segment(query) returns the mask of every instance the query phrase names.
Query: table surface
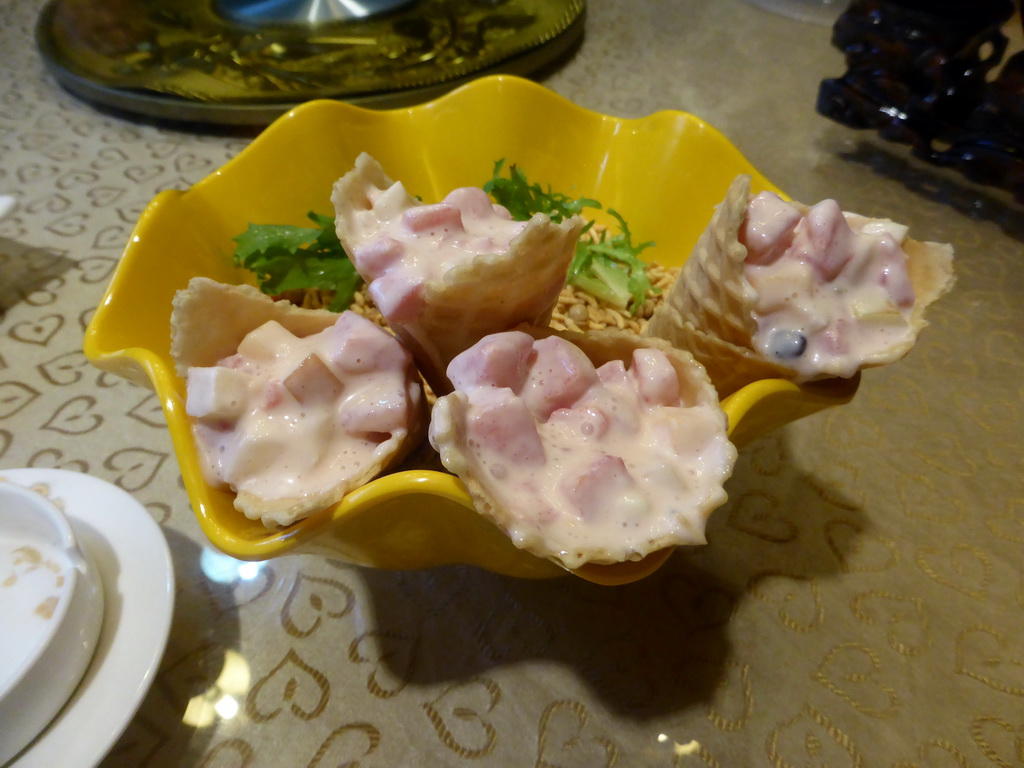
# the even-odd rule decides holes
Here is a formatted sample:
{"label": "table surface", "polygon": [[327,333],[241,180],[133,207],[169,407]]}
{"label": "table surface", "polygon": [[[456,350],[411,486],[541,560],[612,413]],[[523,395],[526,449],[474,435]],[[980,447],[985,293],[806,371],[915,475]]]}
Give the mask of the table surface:
{"label": "table surface", "polygon": [[1024,218],[1009,196],[923,165],[902,148],[826,120],[813,110],[818,84],[845,69],[827,26],[790,19],[738,0],[596,0],[590,6],[583,43],[572,59],[542,79],[549,88],[592,110],[633,118],[664,109],[689,110],[723,131],[764,174],[798,200],[838,199],[845,209],[901,220],[918,236],[955,245],[958,285],[936,305],[917,349],[899,365],[867,372],[852,404],[799,421],[744,448],[728,488],[731,500],[710,519],[708,547],[675,556],[656,575],[629,587],[603,588],[575,579],[516,581],[464,566],[405,572],[370,571],[307,555],[284,558],[247,571],[208,567],[213,555],[191,512],[155,395],[90,367],[81,352],[82,335],[139,213],[158,191],[194,184],[242,149],[251,138],[243,133],[185,131],[103,114],[63,91],[47,73],[31,42],[38,2],[13,0],[0,4],[0,192],[16,195],[17,207],[0,225],[0,467],[56,467],[86,472],[124,488],[145,506],[167,535],[178,579],[171,635],[153,686],[103,765],[114,766],[692,766],[1008,766],[1024,764],[1024,439]]}

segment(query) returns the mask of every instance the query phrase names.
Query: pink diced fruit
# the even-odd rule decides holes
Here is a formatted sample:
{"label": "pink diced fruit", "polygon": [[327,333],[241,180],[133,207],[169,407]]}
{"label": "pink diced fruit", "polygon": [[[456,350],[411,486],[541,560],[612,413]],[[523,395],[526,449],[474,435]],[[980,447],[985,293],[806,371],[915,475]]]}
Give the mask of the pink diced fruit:
{"label": "pink diced fruit", "polygon": [[879,282],[898,307],[909,308],[915,304],[915,293],[905,265],[907,255],[892,237],[883,237],[878,241],[880,269],[878,278]]}
{"label": "pink diced fruit", "polygon": [[639,487],[620,457],[604,454],[575,474],[568,475],[560,481],[562,490],[583,520],[594,521],[613,516],[620,519],[631,519],[646,508],[648,504]]}
{"label": "pink diced fruit", "polygon": [[601,383],[607,387],[621,388],[630,386],[631,379],[629,374],[626,369],[625,363],[620,360],[611,360],[597,369],[598,377]]}
{"label": "pink diced fruit", "polygon": [[636,387],[642,401],[649,406],[679,406],[680,398],[679,380],[675,369],[662,352],[650,349],[638,349],[634,351],[630,370],[636,382]]}
{"label": "pink diced fruit", "polygon": [[312,353],[305,358],[281,380],[284,387],[300,404],[312,406],[330,403],[339,397],[343,389],[343,384],[316,353]]}
{"label": "pink diced fruit", "polygon": [[574,345],[556,336],[551,336],[534,343],[535,356],[520,394],[530,411],[537,420],[544,421],[557,409],[572,407],[598,380],[598,373],[585,353]]}
{"label": "pink diced fruit", "polygon": [[389,391],[362,389],[343,401],[340,413],[341,426],[348,434],[368,436],[377,439],[384,439],[406,425],[408,408],[404,390],[396,388]]}
{"label": "pink diced fruit", "polygon": [[792,243],[794,230],[801,219],[801,214],[797,209],[774,194],[766,192],[755,196],[750,202],[739,232],[739,240],[747,249],[746,262],[750,264],[765,265],[773,263],[785,253]]}
{"label": "pink diced fruit", "polygon": [[596,405],[579,406],[555,410],[549,418],[548,423],[561,426],[584,440],[601,440],[607,435],[611,424],[610,416],[600,407]]}
{"label": "pink diced fruit", "polygon": [[390,267],[399,262],[405,253],[405,246],[398,240],[388,237],[383,237],[353,249],[353,262],[358,266],[360,273],[372,279],[380,276]]}
{"label": "pink diced fruit", "polygon": [[353,312],[345,312],[334,326],[330,329],[332,350],[327,361],[329,365],[339,372],[342,377],[384,369],[403,368],[410,364],[411,358],[398,341],[371,321]]}
{"label": "pink diced fruit", "polygon": [[478,187],[462,187],[452,191],[444,198],[444,202],[456,205],[463,213],[464,218],[468,216],[479,219],[487,219],[495,216],[507,220],[511,220],[511,216],[506,208],[493,202],[488,194]]}
{"label": "pink diced fruit", "polygon": [[391,322],[402,324],[415,322],[425,304],[422,297],[424,285],[400,273],[390,272],[374,280],[369,285],[368,292],[382,314]]}
{"label": "pink diced fruit", "polygon": [[496,454],[512,464],[523,466],[540,466],[546,462],[543,445],[534,420],[523,402],[510,389],[480,388],[473,393],[474,414],[467,423],[467,437],[471,445],[476,444],[482,452]]}
{"label": "pink diced fruit", "polygon": [[417,206],[407,209],[402,217],[403,224],[413,233],[421,234],[441,231],[446,232],[463,230],[462,214],[457,206],[445,202],[437,204]]}
{"label": "pink diced fruit", "polygon": [[811,208],[796,231],[792,247],[798,256],[814,266],[824,281],[829,282],[835,279],[852,257],[854,233],[847,222],[836,200],[824,200]]}
{"label": "pink diced fruit", "polygon": [[455,357],[448,366],[447,375],[455,389],[464,390],[478,386],[507,387],[518,393],[526,381],[533,352],[533,338],[525,333],[514,331],[489,335],[468,350]]}

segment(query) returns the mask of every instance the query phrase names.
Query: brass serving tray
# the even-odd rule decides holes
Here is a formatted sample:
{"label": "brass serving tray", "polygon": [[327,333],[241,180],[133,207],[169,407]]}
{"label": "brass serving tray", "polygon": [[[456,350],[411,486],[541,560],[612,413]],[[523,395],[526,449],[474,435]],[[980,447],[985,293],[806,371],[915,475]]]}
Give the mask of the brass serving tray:
{"label": "brass serving tray", "polygon": [[565,55],[582,37],[585,0],[507,0],[487,3],[471,0],[418,0],[389,13],[366,18],[311,24],[279,23],[247,24],[218,11],[214,0],[113,0],[99,4],[86,0],[51,0],[41,13],[36,30],[37,44],[53,75],[72,93],[103,106],[164,119],[229,124],[265,124],[304,101],[329,98],[372,107],[400,107],[431,99],[485,72],[527,75]]}

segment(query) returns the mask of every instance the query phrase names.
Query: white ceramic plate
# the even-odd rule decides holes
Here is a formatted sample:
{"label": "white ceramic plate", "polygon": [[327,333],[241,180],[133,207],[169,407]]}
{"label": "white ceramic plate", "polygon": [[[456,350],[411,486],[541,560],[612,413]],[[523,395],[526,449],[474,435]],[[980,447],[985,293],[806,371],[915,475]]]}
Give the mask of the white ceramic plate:
{"label": "white ceramic plate", "polygon": [[0,739],[0,762],[7,763],[38,735],[67,702],[88,669],[96,647],[104,615],[104,589],[99,571],[75,537],[70,521],[53,502],[38,493],[12,482],[0,482],[0,570],[4,579],[0,594],[0,615],[4,623],[0,635],[0,721],[3,733]]}
{"label": "white ceramic plate", "polygon": [[154,678],[167,641],[173,609],[175,577],[165,536],[145,508],[126,492],[93,476],[63,470],[35,469],[0,470],[0,478],[38,490],[62,507],[79,541],[98,568],[105,592],[106,610],[95,654],[82,682],[53,723],[7,768],[90,768],[101,761],[132,718]]}

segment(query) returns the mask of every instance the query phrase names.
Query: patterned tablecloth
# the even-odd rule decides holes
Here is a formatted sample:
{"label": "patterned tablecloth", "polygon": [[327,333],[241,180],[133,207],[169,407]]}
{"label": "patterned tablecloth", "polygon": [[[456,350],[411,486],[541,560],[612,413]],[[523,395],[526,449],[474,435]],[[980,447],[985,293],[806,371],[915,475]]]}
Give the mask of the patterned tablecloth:
{"label": "patterned tablecloth", "polygon": [[157,399],[148,391],[90,367],[81,351],[82,335],[138,215],[157,191],[192,185],[242,149],[250,137],[176,130],[103,114],[62,91],[47,74],[32,44],[37,2],[9,0],[0,5],[0,192],[16,196],[16,209],[0,222],[0,467],[62,468],[91,474],[122,487],[142,503],[166,533],[178,579],[172,630],[154,683],[104,766],[558,766],[831,766],[1024,766],[1024,248],[1024,215],[1008,196],[917,163],[901,148],[829,122],[813,111],[818,82],[842,73],[842,56],[829,45],[829,28],[776,15],[737,0],[593,1],[581,49],[543,82],[586,108],[629,117],[672,108],[694,112],[723,131],[766,176],[801,201],[835,197],[848,209],[903,221],[922,238],[954,243],[959,283],[931,313],[931,326],[906,362],[867,373],[853,404],[796,423],[745,448],[729,486],[730,500],[711,520],[708,546],[674,558],[649,580],[613,590],[576,580],[517,581],[463,566],[408,572],[369,571],[305,555],[247,568],[218,559],[205,542],[188,504]]}

